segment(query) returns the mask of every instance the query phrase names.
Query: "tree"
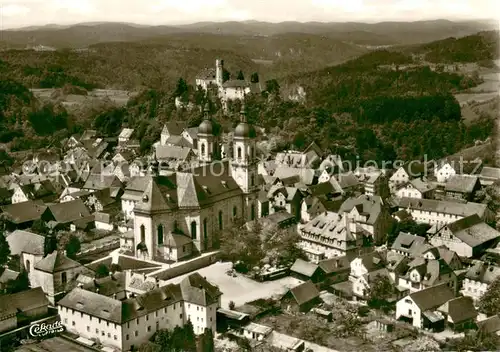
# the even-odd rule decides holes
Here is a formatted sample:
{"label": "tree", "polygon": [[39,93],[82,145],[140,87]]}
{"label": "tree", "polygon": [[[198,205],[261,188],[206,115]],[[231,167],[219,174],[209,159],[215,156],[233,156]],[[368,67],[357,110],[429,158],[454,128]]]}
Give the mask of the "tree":
{"label": "tree", "polygon": [[204,352],[215,352],[214,340],[214,336],[212,330],[208,328],[205,328],[204,334],[202,335],[200,345],[201,343],[201,351]]}
{"label": "tree", "polygon": [[6,284],[6,293],[9,294],[21,292],[29,289],[30,288],[30,284],[29,277],[27,271],[22,271],[19,275],[15,280],[8,280]]}
{"label": "tree", "polygon": [[258,83],[259,81],[259,76],[257,72],[253,72],[255,73],[252,73],[250,81],[252,82],[250,83]]}
{"label": "tree", "polygon": [[78,237],[74,235],[70,235],[68,242],[65,248],[66,252],[66,256],[72,259],[76,259],[76,254],[80,251],[81,247],[81,245],[80,241]]}
{"label": "tree", "polygon": [[368,305],[371,307],[379,308],[387,305],[388,301],[394,293],[392,281],[391,283],[390,279],[386,276],[376,275],[374,279],[370,284],[369,296],[368,301]]}
{"label": "tree", "polygon": [[179,79],[176,86],[175,93],[174,93],[176,97],[180,97],[184,95],[184,94],[188,92],[188,86],[186,82],[183,78],[179,78]]}
{"label": "tree", "polygon": [[468,332],[463,338],[454,339],[450,339],[446,347],[446,350],[461,352],[470,351],[497,351],[500,343],[499,337],[495,334],[487,332],[482,330]]}
{"label": "tree", "polygon": [[272,79],[267,81],[266,82],[266,88],[265,90],[270,94],[278,94],[280,90],[280,86],[276,79]]}
{"label": "tree", "polygon": [[49,233],[49,229],[46,223],[41,219],[38,219],[34,221],[31,227],[31,230],[36,233],[38,234],[45,235]]}
{"label": "tree", "polygon": [[46,256],[51,253],[57,250],[58,246],[57,239],[53,234],[50,234],[45,237],[44,246],[44,256]]}
{"label": "tree", "polygon": [[243,72],[241,70],[238,72],[237,79],[238,80],[243,80],[245,79],[244,76]]}
{"label": "tree", "polygon": [[7,241],[3,231],[0,231],[0,266],[7,264],[10,254],[11,254],[9,245]]}
{"label": "tree", "polygon": [[110,275],[108,274],[110,273],[108,267],[104,264],[99,264],[95,271],[95,277],[98,278],[102,278]]}
{"label": "tree", "polygon": [[230,72],[225,69],[223,69],[223,82],[225,82],[231,79],[231,75]]}
{"label": "tree", "polygon": [[183,351],[186,352],[197,352],[196,337],[194,333],[194,329],[193,325],[189,319],[184,326],[183,328],[184,338]]}
{"label": "tree", "polygon": [[481,297],[479,304],[479,311],[486,314],[487,316],[491,316],[500,313],[500,278],[498,278],[491,283],[485,293]]}
{"label": "tree", "polygon": [[109,271],[113,273],[116,272],[121,272],[122,270],[121,266],[117,264],[111,264],[110,269]]}

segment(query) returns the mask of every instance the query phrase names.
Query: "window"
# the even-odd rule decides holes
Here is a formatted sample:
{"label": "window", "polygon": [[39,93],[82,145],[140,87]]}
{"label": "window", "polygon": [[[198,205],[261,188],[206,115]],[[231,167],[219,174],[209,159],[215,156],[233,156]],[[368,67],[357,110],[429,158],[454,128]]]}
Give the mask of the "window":
{"label": "window", "polygon": [[201,155],[205,155],[206,151],[205,145],[203,142],[201,145]]}
{"label": "window", "polygon": [[146,321],[149,321],[149,315],[146,315]]}
{"label": "window", "polygon": [[66,317],[64,320],[65,325],[66,323],[67,325],[68,320]]}
{"label": "window", "polygon": [[223,230],[223,215],[222,211],[219,211],[218,217],[219,229],[219,230]]}
{"label": "window", "polygon": [[235,205],[233,208],[233,217],[236,217],[237,215],[237,208]]}
{"label": "window", "polygon": [[30,261],[28,260],[26,260],[25,266],[26,268],[26,270],[29,274],[30,272]]}
{"label": "window", "polygon": [[95,331],[97,335],[99,332],[99,331],[96,327]]}
{"label": "window", "polygon": [[193,240],[195,240],[197,237],[197,226],[196,221],[192,221],[194,222],[191,222],[191,235]]}
{"label": "window", "polygon": [[117,340],[117,335],[114,335],[113,339],[114,337],[114,340]]}
{"label": "window", "polygon": [[111,334],[109,333],[107,334],[108,338],[111,338]]}
{"label": "window", "polygon": [[162,245],[164,241],[163,236],[163,226],[164,225],[160,224],[157,229],[157,241],[158,245]]}
{"label": "window", "polygon": [[127,342],[129,339],[129,335],[127,333],[126,338]]}
{"label": "window", "polygon": [[241,147],[238,147],[237,150],[237,157],[239,160],[242,156],[242,152]]}
{"label": "window", "polygon": [[134,333],[136,337],[138,336],[138,332],[137,329]]}
{"label": "window", "polygon": [[251,220],[253,220],[255,219],[255,207],[253,203],[251,206],[251,216],[250,214]]}
{"label": "window", "polygon": [[255,175],[252,174],[251,177],[251,186],[253,187],[255,184]]}
{"label": "window", "polygon": [[75,321],[72,321],[72,326],[75,326],[76,325]]}
{"label": "window", "polygon": [[151,330],[151,326],[148,326],[147,331],[150,332]]}
{"label": "window", "polygon": [[182,312],[179,316],[180,319],[184,318],[183,317]]}
{"label": "window", "polygon": [[205,241],[207,240],[208,236],[207,226],[208,220],[206,217],[203,221],[203,233]]}
{"label": "window", "polygon": [[142,225],[140,227],[140,234],[141,242],[144,243],[145,241],[145,227],[146,226]]}
{"label": "window", "polygon": [[90,327],[88,326],[86,328],[88,333],[89,331],[90,333]]}

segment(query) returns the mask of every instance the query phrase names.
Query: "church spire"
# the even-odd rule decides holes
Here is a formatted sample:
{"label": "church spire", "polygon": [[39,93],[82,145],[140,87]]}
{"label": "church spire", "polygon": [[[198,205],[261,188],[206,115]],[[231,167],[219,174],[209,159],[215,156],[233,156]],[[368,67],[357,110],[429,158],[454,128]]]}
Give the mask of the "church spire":
{"label": "church spire", "polygon": [[240,112],[240,122],[245,123],[247,123],[246,110],[245,104],[246,103],[242,102]]}

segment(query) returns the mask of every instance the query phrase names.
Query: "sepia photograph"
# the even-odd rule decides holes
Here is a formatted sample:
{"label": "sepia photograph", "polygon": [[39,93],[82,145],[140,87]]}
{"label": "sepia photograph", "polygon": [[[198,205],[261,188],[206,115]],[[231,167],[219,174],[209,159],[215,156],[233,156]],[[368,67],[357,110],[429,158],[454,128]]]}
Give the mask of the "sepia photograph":
{"label": "sepia photograph", "polygon": [[375,352],[500,351],[500,3],[496,0],[255,0],[0,0],[0,352]]}

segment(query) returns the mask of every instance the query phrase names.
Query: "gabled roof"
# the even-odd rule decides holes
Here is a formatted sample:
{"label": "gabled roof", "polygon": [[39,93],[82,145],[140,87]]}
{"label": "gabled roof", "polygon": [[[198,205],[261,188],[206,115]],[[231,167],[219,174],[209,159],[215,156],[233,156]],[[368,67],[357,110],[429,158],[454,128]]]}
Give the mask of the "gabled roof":
{"label": "gabled roof", "polygon": [[2,211],[7,215],[9,221],[15,224],[19,224],[40,219],[42,214],[47,208],[41,200],[33,201],[29,201],[7,205],[1,207]]}
{"label": "gabled roof", "polygon": [[169,160],[186,161],[190,155],[193,155],[193,150],[189,147],[185,147],[174,145],[158,145],[155,149],[155,155],[158,160]]}
{"label": "gabled roof", "polygon": [[440,306],[450,300],[456,297],[453,292],[446,284],[442,284],[430,287],[413,293],[409,295],[409,296],[421,310],[422,312],[430,309],[434,309]]}
{"label": "gabled roof", "polygon": [[497,168],[484,166],[481,171],[480,176],[481,178],[485,178],[489,179],[498,180],[500,179],[500,168]]}
{"label": "gabled roof", "polygon": [[215,68],[205,68],[201,71],[200,71],[196,77],[196,79],[204,80],[208,80],[213,81],[216,79],[216,72]]}
{"label": "gabled roof", "polygon": [[453,192],[468,193],[473,193],[474,189],[479,182],[478,176],[466,175],[452,175],[447,181],[445,185],[445,191]]}
{"label": "gabled roof", "polygon": [[35,269],[43,271],[49,273],[53,273],[68,270],[74,268],[80,267],[81,264],[67,257],[59,251],[54,251],[38,262],[34,266]]}
{"label": "gabled roof", "polygon": [[20,255],[22,252],[37,255],[44,255],[44,249],[45,237],[34,233],[22,230],[16,230],[9,235],[8,235],[6,239],[9,244],[11,255]]}
{"label": "gabled roof", "polygon": [[315,273],[319,266],[316,264],[305,261],[299,258],[294,263],[290,269],[291,272],[294,272],[305,276],[310,277]]}
{"label": "gabled roof", "polygon": [[498,331],[500,331],[500,317],[499,315],[495,315],[485,319],[477,322],[478,328],[479,330],[490,333],[494,333]]}
{"label": "gabled roof", "polygon": [[466,274],[465,277],[471,280],[476,281],[487,284],[490,284],[500,277],[500,267],[493,265],[488,264],[481,261],[476,261],[469,269]]}
{"label": "gabled roof", "polygon": [[474,306],[472,298],[467,296],[452,299],[442,305],[437,310],[446,314],[451,318],[453,323],[455,324],[459,323],[476,318],[477,314],[476,310]]}
{"label": "gabled roof", "polygon": [[354,197],[348,198],[342,205],[339,212],[350,212],[356,207],[359,213],[367,216],[367,223],[373,224],[376,222],[382,211],[383,203],[381,196],[375,196],[361,195],[356,198]]}
{"label": "gabled roof", "polygon": [[162,130],[162,134],[178,135],[179,136],[182,134],[183,130],[187,128],[188,126],[187,122],[181,121],[170,121],[165,124]]}
{"label": "gabled roof", "polygon": [[345,190],[345,189],[358,186],[360,184],[358,179],[353,173],[349,171],[350,172],[340,174],[334,176],[341,188]]}
{"label": "gabled roof", "polygon": [[462,203],[448,201],[425,199],[415,199],[406,197],[399,200],[398,205],[401,208],[417,209],[419,210],[437,212],[462,216],[466,217],[477,213],[480,217],[484,216],[487,210],[487,204],[472,203],[474,202]]}
{"label": "gabled roof", "polygon": [[392,250],[401,251],[407,253],[411,253],[414,248],[419,245],[425,243],[425,238],[420,236],[414,235],[408,233],[400,232],[391,247]]}
{"label": "gabled roof", "polygon": [[223,86],[225,88],[245,88],[250,87],[249,83],[244,80],[229,80],[225,82],[224,81]]}
{"label": "gabled roof", "polygon": [[60,203],[53,204],[48,206],[47,212],[49,212],[57,223],[64,224],[70,223],[74,221],[89,217],[91,215],[88,209],[82,199],[79,198],[68,202]]}
{"label": "gabled roof", "polygon": [[191,303],[199,305],[206,306],[210,305],[218,301],[218,299],[222,294],[217,286],[212,285],[197,272],[195,272],[182,280],[180,284],[181,291],[184,300]]}
{"label": "gabled roof", "polygon": [[165,246],[178,248],[191,243],[193,242],[191,238],[189,236],[182,234],[170,232],[166,237],[164,244]]}
{"label": "gabled roof", "polygon": [[307,281],[295,287],[290,289],[285,296],[290,293],[295,300],[298,305],[301,305],[309,302],[315,299],[319,298],[320,293],[316,287],[311,281]]}
{"label": "gabled roof", "polygon": [[478,246],[484,243],[495,239],[500,238],[500,232],[499,232],[481,220],[477,214],[474,214],[456,221],[446,226],[451,233],[465,243],[472,247]]}
{"label": "gabled roof", "polygon": [[343,256],[339,257],[336,257],[320,261],[319,260],[318,266],[327,274],[333,273],[341,271],[349,271],[350,269],[350,262],[347,256]]}

